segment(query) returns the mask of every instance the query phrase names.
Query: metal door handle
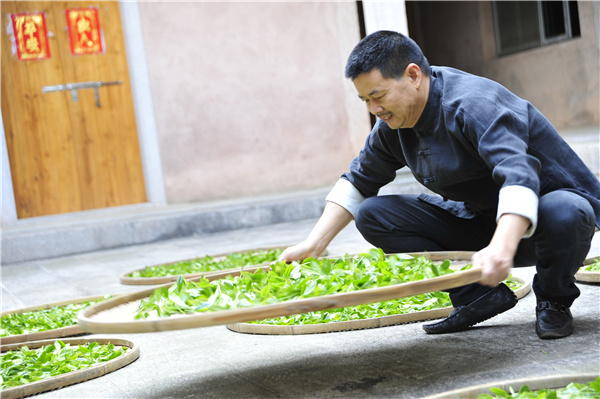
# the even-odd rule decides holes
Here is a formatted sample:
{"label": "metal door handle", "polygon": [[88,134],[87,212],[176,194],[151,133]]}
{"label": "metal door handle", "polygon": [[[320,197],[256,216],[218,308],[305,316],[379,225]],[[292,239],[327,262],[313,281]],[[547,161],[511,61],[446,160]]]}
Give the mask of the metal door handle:
{"label": "metal door handle", "polygon": [[97,107],[101,107],[98,88],[103,86],[114,85],[118,85],[122,84],[122,81],[110,81],[106,82],[102,81],[89,82],[67,83],[63,85],[43,86],[42,89],[42,93],[47,93],[67,90],[71,91],[72,98],[74,102],[78,102],[78,90],[90,88],[94,89],[95,98]]}

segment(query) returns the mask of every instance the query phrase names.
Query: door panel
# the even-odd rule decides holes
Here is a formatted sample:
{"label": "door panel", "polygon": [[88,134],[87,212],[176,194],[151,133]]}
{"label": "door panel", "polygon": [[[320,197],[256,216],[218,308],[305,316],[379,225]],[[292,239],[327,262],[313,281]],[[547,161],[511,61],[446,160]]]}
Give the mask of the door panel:
{"label": "door panel", "polygon": [[[51,58],[37,61],[18,61],[6,29],[2,30],[2,62],[1,97],[2,111],[16,202],[19,217],[36,216],[43,202],[45,214],[60,213],[81,207],[80,194],[70,189],[78,186],[77,168],[73,168],[75,157],[73,138],[68,113],[68,101],[66,92],[49,97],[42,94],[41,87],[49,81],[64,81],[58,47],[55,40],[49,40]],[[17,2],[1,2],[2,22],[6,23],[11,13],[20,13],[24,11]],[[27,4],[27,8],[38,10],[47,14],[51,11],[51,2],[32,2]],[[48,31],[53,33],[57,30],[53,19],[47,17],[46,22]]]}
{"label": "door panel", "polygon": [[[145,192],[125,50],[121,27],[118,2],[6,2],[0,3],[4,25],[12,13],[43,11],[46,15],[51,57],[45,60],[19,61],[11,51],[10,41],[5,28],[2,36],[2,110],[18,217],[22,218],[145,202]],[[96,7],[104,40],[105,53],[72,56],[65,9]],[[95,90],[91,88],[77,90],[77,100],[69,90],[42,93],[42,87],[84,82],[102,82],[121,81],[119,85],[102,86],[97,88],[100,106],[96,105]]]}

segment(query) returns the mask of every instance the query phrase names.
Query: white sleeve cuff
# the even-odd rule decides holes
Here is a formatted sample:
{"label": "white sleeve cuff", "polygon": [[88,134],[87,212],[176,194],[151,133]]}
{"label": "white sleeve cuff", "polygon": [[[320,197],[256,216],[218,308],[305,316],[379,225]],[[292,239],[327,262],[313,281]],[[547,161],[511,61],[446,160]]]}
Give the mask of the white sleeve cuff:
{"label": "white sleeve cuff", "polygon": [[353,216],[355,215],[361,202],[365,200],[365,197],[363,197],[353,184],[346,179],[340,178],[329,193],[326,198],[327,201],[335,203],[347,210]]}
{"label": "white sleeve cuff", "polygon": [[529,219],[531,224],[523,236],[523,238],[527,238],[534,234],[537,225],[538,207],[539,199],[536,193],[532,190],[526,187],[513,185],[502,187],[499,193],[498,211],[496,221],[503,215],[508,213],[520,215]]}

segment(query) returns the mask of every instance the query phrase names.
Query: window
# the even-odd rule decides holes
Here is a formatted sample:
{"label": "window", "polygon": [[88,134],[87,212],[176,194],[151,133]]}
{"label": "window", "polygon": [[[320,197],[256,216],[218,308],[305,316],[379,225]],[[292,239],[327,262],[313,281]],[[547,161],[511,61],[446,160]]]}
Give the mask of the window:
{"label": "window", "polygon": [[493,3],[498,55],[504,55],[547,45],[580,36],[579,18],[576,1],[496,1]]}

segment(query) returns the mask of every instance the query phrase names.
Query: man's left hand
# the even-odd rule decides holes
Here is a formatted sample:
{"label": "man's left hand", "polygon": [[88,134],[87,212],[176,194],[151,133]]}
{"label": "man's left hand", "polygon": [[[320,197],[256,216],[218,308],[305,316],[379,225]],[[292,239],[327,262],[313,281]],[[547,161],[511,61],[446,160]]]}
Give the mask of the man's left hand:
{"label": "man's left hand", "polygon": [[507,278],[513,265],[513,260],[517,250],[520,240],[531,222],[526,218],[519,215],[507,213],[502,215],[498,220],[496,229],[489,245],[478,252],[472,257],[473,267],[482,267],[482,277],[479,283],[494,287]]}
{"label": "man's left hand", "polygon": [[490,245],[473,255],[472,260],[474,267],[482,267],[482,277],[480,283],[486,285],[494,287],[507,278],[513,265],[513,260],[514,254],[509,254],[505,251],[502,251]]}

